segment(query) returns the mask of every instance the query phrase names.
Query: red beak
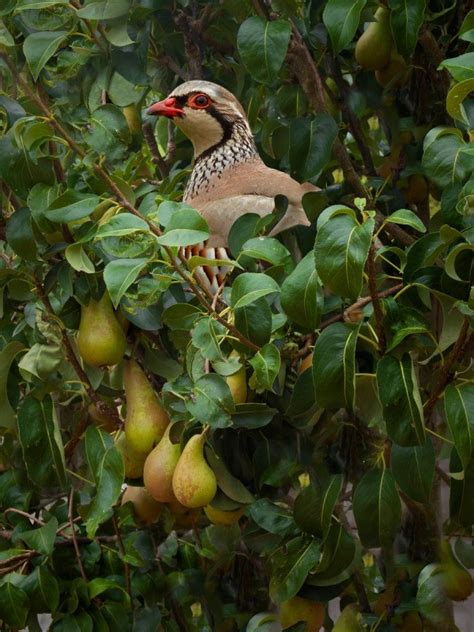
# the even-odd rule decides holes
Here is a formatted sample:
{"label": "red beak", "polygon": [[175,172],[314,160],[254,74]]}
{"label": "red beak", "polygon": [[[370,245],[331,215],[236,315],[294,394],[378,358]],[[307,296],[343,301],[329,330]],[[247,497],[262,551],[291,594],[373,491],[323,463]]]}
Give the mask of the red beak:
{"label": "red beak", "polygon": [[176,99],[173,97],[167,97],[167,98],[154,104],[148,109],[147,114],[152,115],[161,115],[170,118],[177,116],[181,117],[185,114],[182,109],[176,107]]}

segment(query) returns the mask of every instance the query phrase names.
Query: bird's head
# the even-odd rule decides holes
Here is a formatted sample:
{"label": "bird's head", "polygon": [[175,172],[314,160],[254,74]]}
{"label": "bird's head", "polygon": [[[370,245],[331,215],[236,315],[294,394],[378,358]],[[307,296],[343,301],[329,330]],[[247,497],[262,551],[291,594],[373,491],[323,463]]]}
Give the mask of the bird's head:
{"label": "bird's head", "polygon": [[251,136],[251,132],[244,109],[232,93],[217,84],[207,81],[196,80],[183,83],[172,91],[167,98],[152,105],[148,110],[148,114],[165,116],[171,119],[190,139],[194,146],[195,159],[204,152],[225,142],[231,138],[236,124],[239,123],[240,130]]}

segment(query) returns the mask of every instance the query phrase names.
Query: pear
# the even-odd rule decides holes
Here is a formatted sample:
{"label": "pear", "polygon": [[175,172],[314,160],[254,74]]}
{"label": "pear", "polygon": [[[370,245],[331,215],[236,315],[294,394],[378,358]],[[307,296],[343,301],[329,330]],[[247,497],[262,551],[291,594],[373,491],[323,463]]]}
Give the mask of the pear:
{"label": "pear", "polygon": [[161,513],[162,505],[154,499],[144,487],[132,486],[128,485],[123,495],[121,503],[123,505],[127,502],[131,502],[133,505],[136,517],[140,523],[148,525],[157,521]]}
{"label": "pear", "polygon": [[392,44],[392,39],[390,25],[390,11],[384,7],[379,7],[374,14],[375,21],[370,23],[365,31],[358,40],[355,49],[355,57],[358,63],[364,68],[370,70],[376,70],[384,67],[389,63]]}
{"label": "pear", "polygon": [[473,590],[473,581],[469,572],[457,559],[454,555],[448,541],[443,540],[440,544],[440,578],[442,587],[447,597],[455,601],[462,601],[468,598],[471,594]]}
{"label": "pear", "polygon": [[247,382],[246,371],[245,366],[241,366],[237,372],[225,378],[230,390],[235,403],[236,404],[245,403],[247,399]]}
{"label": "pear", "polygon": [[211,523],[218,525],[229,526],[238,522],[240,518],[244,512],[244,508],[240,508],[235,510],[226,511],[216,508],[211,505],[204,506],[204,512]]}
{"label": "pear", "polygon": [[122,328],[116,318],[108,293],[106,291],[98,302],[91,299],[87,305],[81,307],[81,318],[77,338],[77,345],[80,356],[88,364],[98,367],[106,365],[114,365],[121,361],[126,347],[126,338]]}
{"label": "pear", "polygon": [[386,66],[375,71],[375,77],[378,83],[383,87],[398,88],[403,84],[407,76],[407,65],[403,57],[396,51],[392,50],[389,62]]}
{"label": "pear", "polygon": [[181,454],[180,444],[172,444],[169,436],[171,425],[170,423],[165,431],[163,436],[158,444],[149,454],[146,459],[143,472],[143,478],[145,486],[153,498],[161,502],[172,502],[176,500],[173,490],[172,481],[175,468]]}
{"label": "pear", "polygon": [[361,616],[356,605],[352,603],[346,606],[338,618],[333,628],[333,632],[363,632],[364,628],[361,621]]}
{"label": "pear", "polygon": [[323,603],[309,600],[298,596],[295,596],[280,604],[279,618],[283,631],[299,622],[306,622],[306,632],[318,632],[324,624],[325,610]]}
{"label": "pear", "polygon": [[160,441],[169,422],[168,415],[161,405],[152,387],[145,374],[136,362],[132,360],[127,360],[124,365],[124,383],[127,408],[127,413],[125,421],[125,433],[129,448],[137,453],[148,454],[156,444]]}
{"label": "pear", "polygon": [[115,445],[120,452],[124,463],[124,469],[125,477],[132,479],[141,478],[143,475],[144,465],[147,454],[136,452],[130,449],[127,443],[125,433],[121,433],[115,440]]}
{"label": "pear", "polygon": [[205,460],[203,451],[206,438],[206,434],[192,436],[186,445],[180,457],[173,475],[173,490],[177,500],[183,505],[190,508],[196,508],[205,506],[209,504],[215,496],[217,489],[217,481],[214,473]]}

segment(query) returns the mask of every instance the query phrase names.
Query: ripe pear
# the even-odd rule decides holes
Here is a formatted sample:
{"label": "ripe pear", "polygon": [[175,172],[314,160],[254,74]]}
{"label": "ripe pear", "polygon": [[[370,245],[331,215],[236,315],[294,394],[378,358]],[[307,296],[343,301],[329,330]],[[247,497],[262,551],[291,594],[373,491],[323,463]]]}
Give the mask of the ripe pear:
{"label": "ripe pear", "polygon": [[143,477],[145,486],[154,499],[161,502],[171,502],[176,501],[172,483],[174,470],[181,454],[180,445],[171,443],[169,435],[172,424],[169,424],[157,446],[150,452],[146,459],[143,472]]}
{"label": "ripe pear", "polygon": [[389,63],[385,66],[375,71],[375,77],[377,81],[382,87],[399,88],[404,82],[407,76],[407,65],[403,57],[396,51],[392,50]]}
{"label": "ripe pear", "polygon": [[211,523],[218,525],[229,526],[237,523],[244,512],[244,508],[240,508],[235,510],[226,511],[216,508],[211,505],[204,506],[204,512]]}
{"label": "ripe pear", "polygon": [[442,587],[447,597],[455,601],[462,601],[468,598],[471,594],[473,590],[473,581],[469,572],[456,558],[453,553],[450,545],[448,541],[443,540],[440,545],[440,577]]}
{"label": "ripe pear", "polygon": [[121,503],[123,505],[127,502],[131,502],[133,505],[136,518],[143,524],[151,524],[157,521],[161,513],[162,505],[154,499],[144,487],[132,486],[128,485],[123,495]]}
{"label": "ripe pear", "polygon": [[173,490],[177,500],[183,505],[190,508],[196,508],[205,506],[209,504],[215,496],[217,489],[217,485],[216,476],[205,460],[203,451],[206,438],[205,432],[204,434],[192,436],[186,445],[180,457],[173,475]]}
{"label": "ripe pear", "polygon": [[114,365],[121,361],[126,347],[126,338],[122,328],[116,318],[111,301],[106,291],[98,302],[91,299],[87,305],[81,307],[81,318],[77,338],[77,345],[80,356],[88,364],[98,367],[106,365]]}
{"label": "ripe pear", "polygon": [[242,366],[237,372],[225,378],[230,390],[235,403],[236,404],[245,403],[247,399],[247,382],[246,371],[245,366]]}
{"label": "ripe pear", "polygon": [[132,360],[127,360],[124,365],[124,383],[127,408],[125,423],[125,433],[128,445],[133,451],[148,454],[156,444],[160,441],[169,422],[168,415],[161,405],[152,387],[145,374],[138,364]]}
{"label": "ripe pear", "polygon": [[121,433],[115,440],[115,445],[120,452],[122,456],[124,464],[124,469],[125,477],[132,479],[141,478],[143,474],[145,460],[147,456],[147,454],[135,452],[128,446],[126,439],[125,433]]}
{"label": "ripe pear", "polygon": [[283,629],[284,630],[294,625],[299,622],[306,622],[306,632],[318,632],[324,624],[325,609],[322,603],[309,600],[298,596],[295,596],[280,604],[280,608],[279,619]]}
{"label": "ripe pear", "polygon": [[371,22],[357,42],[355,49],[355,57],[358,63],[364,68],[370,70],[377,70],[382,68],[388,64],[390,60],[390,54],[392,46],[392,39],[390,25],[390,11],[385,7],[379,7],[374,14],[375,21]]}

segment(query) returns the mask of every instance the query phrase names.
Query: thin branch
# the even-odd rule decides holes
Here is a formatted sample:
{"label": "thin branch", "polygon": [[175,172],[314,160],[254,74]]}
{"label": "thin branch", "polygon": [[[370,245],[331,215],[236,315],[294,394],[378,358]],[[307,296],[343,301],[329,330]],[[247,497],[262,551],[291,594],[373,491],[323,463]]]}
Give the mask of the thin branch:
{"label": "thin branch", "polygon": [[375,325],[375,331],[377,335],[380,354],[384,356],[386,345],[385,334],[383,326],[383,311],[381,305],[379,296],[377,292],[375,258],[375,245],[372,243],[369,249],[367,261],[368,286],[373,306]]}
{"label": "thin branch", "polygon": [[469,343],[472,336],[469,331],[470,329],[470,323],[469,318],[465,315],[459,335],[452,350],[448,356],[445,362],[440,369],[437,381],[430,397],[424,405],[424,415],[426,420],[429,421],[434,408],[438,400],[443,393],[446,387],[453,379],[455,375],[455,366],[462,357]]}
{"label": "thin branch", "polygon": [[164,178],[169,174],[169,169],[163,158],[161,157],[152,127],[150,123],[144,123],[142,128],[144,137],[150,151],[152,161],[158,170],[158,171],[162,180]]}
{"label": "thin branch", "polygon": [[126,588],[130,598],[131,604],[133,604],[133,598],[131,584],[130,572],[130,568],[128,564],[124,559],[126,554],[125,548],[123,542],[117,523],[115,513],[112,518],[112,522],[114,530],[117,540],[118,548],[122,557],[122,561],[124,566],[124,573],[126,584]]}
{"label": "thin branch", "polygon": [[77,561],[82,579],[87,583],[88,579],[82,562],[80,549],[76,537],[73,514],[74,490],[72,486],[71,488],[68,504],[68,518],[71,529],[71,537],[75,551]]}

